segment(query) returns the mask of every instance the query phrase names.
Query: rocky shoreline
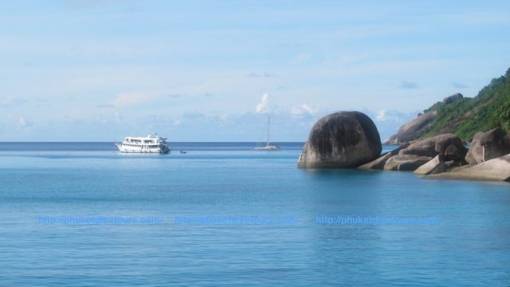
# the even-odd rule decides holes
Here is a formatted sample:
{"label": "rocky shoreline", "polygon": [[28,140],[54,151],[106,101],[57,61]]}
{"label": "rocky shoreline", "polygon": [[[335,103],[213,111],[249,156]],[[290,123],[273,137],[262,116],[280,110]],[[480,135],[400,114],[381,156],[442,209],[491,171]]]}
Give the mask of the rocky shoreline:
{"label": "rocky shoreline", "polygon": [[[406,141],[400,136],[398,142],[400,146],[394,150],[381,155],[381,146],[380,137],[376,127],[370,118],[361,112],[337,112],[321,119],[313,126],[297,165],[302,168],[356,168],[364,170],[409,171],[426,178],[439,178],[502,181],[510,182],[510,136],[502,128],[497,128],[484,132],[477,133],[469,144],[465,143],[462,139],[451,133],[446,133],[423,139]],[[414,122],[406,126],[422,127]],[[399,131],[408,131],[405,124]]]}

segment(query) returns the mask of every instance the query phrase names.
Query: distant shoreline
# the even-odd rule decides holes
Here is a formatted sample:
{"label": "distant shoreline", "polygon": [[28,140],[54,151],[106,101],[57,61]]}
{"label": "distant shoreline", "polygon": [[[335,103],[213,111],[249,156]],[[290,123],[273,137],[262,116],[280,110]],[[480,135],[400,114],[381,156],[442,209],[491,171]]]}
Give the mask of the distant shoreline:
{"label": "distant shoreline", "polygon": [[[0,152],[19,151],[116,151],[117,148],[114,141],[93,141],[81,142],[76,141],[70,142],[65,141],[59,142],[56,141],[52,142],[37,142],[0,142]],[[266,143],[264,141],[250,142],[192,142],[169,142],[171,151],[200,151],[224,151],[228,150],[237,151],[244,151],[251,150]],[[301,150],[305,142],[275,142],[275,144],[279,146],[284,150]]]}
{"label": "distant shoreline", "polygon": [[[0,141],[0,144],[30,144],[41,143],[58,144],[62,143],[63,144],[72,144],[93,143],[91,144],[98,143],[113,143],[120,142],[120,140],[116,141]],[[190,143],[211,144],[234,143],[248,144],[253,143],[263,143],[266,141],[259,141],[171,141],[171,143]],[[275,141],[271,143],[280,144],[304,144],[304,141]]]}

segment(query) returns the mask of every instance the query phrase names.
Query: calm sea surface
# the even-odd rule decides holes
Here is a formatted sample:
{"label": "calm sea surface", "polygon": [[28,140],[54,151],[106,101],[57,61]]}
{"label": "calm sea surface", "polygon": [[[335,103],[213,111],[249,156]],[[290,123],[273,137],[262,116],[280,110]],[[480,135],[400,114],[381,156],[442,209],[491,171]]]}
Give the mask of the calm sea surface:
{"label": "calm sea surface", "polygon": [[116,152],[112,143],[0,143],[0,286],[351,286],[395,285],[410,286],[510,286],[510,184],[501,183],[427,180],[418,178],[411,173],[340,170],[311,171],[296,169],[296,162],[302,143],[281,143],[282,150],[270,153],[253,151],[254,143],[175,143],[170,155],[124,155]]}

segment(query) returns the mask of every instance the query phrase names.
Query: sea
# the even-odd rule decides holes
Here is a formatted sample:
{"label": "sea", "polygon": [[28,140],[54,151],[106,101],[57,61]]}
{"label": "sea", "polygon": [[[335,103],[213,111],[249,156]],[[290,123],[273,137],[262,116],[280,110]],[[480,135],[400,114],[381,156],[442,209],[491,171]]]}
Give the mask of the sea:
{"label": "sea", "polygon": [[304,143],[278,143],[282,149],[273,153],[252,150],[258,143],[171,143],[172,152],[167,155],[118,154],[113,143],[10,143],[0,143],[0,286],[306,286],[510,286],[510,183],[423,179],[408,172],[341,170],[305,170],[297,168],[296,161]]}

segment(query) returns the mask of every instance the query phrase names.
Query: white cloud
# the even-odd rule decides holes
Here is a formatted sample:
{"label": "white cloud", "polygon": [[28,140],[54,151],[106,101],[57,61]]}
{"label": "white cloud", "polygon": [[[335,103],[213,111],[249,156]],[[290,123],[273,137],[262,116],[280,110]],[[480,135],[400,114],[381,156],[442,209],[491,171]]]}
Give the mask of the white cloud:
{"label": "white cloud", "polygon": [[302,105],[296,107],[292,107],[291,112],[291,114],[298,116],[307,115],[312,115],[316,113],[317,111],[317,110],[311,107],[306,104],[302,104]]}
{"label": "white cloud", "polygon": [[18,106],[23,105],[29,102],[28,99],[24,98],[16,97],[12,97],[6,96],[8,97],[2,97],[0,100],[0,108],[7,108],[14,107]]}
{"label": "white cloud", "polygon": [[124,107],[131,106],[143,103],[154,99],[155,97],[156,96],[145,93],[131,92],[127,92],[129,93],[122,93],[118,95],[117,96],[114,101],[114,105],[117,107]]}
{"label": "white cloud", "polygon": [[267,93],[263,95],[260,101],[256,106],[256,112],[259,113],[263,113],[267,112],[269,101],[269,96]]}
{"label": "white cloud", "polygon": [[182,121],[179,117],[179,119],[175,119],[173,122],[174,127],[175,126],[179,126],[182,125]]}
{"label": "white cloud", "polygon": [[310,62],[312,60],[312,56],[310,54],[306,53],[298,53],[294,58],[292,62],[295,64],[304,64]]}
{"label": "white cloud", "polygon": [[386,119],[386,112],[385,110],[381,110],[377,113],[376,117],[377,121],[385,121]]}
{"label": "white cloud", "polygon": [[438,16],[438,20],[445,20],[448,24],[467,25],[474,25],[478,26],[485,25],[506,25],[510,24],[510,20],[508,12],[503,10],[499,11],[494,10],[490,11],[477,11],[473,12],[469,11],[463,12],[459,12],[451,14],[445,14]]}
{"label": "white cloud", "polygon": [[387,110],[383,109],[376,112],[367,112],[371,117],[375,117],[376,122],[384,122],[388,124],[394,124],[399,126],[403,123],[409,120],[414,118],[416,116],[416,112],[401,112],[393,110]]}
{"label": "white cloud", "polygon": [[418,89],[419,87],[419,85],[417,83],[409,81],[402,81],[400,85],[400,88],[403,89]]}
{"label": "white cloud", "polygon": [[19,116],[16,123],[19,128],[26,128],[32,126],[32,123],[29,121],[24,118],[26,117],[20,116]]}
{"label": "white cloud", "polygon": [[252,78],[269,78],[274,77],[274,75],[266,72],[262,73],[251,72],[247,74],[247,77]]}

